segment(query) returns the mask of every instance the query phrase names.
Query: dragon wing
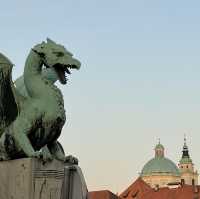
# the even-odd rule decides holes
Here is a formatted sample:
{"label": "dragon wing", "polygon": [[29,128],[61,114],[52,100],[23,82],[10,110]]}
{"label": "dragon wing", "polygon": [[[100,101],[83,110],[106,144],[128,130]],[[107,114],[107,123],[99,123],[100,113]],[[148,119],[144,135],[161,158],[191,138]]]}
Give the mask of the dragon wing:
{"label": "dragon wing", "polygon": [[11,74],[13,65],[7,57],[0,53],[0,135],[1,135],[6,127],[10,125],[10,123],[14,121],[18,114],[18,106],[15,89],[14,85],[12,81],[12,76]]}

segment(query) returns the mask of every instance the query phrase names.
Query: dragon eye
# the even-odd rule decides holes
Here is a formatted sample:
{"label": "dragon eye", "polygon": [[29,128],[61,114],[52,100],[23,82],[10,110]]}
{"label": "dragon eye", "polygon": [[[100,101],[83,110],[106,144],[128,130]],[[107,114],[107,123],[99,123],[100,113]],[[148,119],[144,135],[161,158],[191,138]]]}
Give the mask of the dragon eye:
{"label": "dragon eye", "polygon": [[63,57],[64,55],[64,53],[62,52],[54,52],[54,54],[58,57]]}

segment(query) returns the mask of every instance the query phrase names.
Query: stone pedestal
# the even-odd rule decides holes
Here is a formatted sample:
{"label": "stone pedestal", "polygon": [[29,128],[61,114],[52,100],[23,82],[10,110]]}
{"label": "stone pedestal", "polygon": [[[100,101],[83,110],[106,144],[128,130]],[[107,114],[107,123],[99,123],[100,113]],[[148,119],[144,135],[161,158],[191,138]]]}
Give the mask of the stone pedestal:
{"label": "stone pedestal", "polygon": [[80,168],[77,166],[64,165],[61,161],[54,160],[45,164],[43,164],[40,160],[28,158],[23,159],[4,161],[0,162],[0,199],[87,199],[87,188]]}

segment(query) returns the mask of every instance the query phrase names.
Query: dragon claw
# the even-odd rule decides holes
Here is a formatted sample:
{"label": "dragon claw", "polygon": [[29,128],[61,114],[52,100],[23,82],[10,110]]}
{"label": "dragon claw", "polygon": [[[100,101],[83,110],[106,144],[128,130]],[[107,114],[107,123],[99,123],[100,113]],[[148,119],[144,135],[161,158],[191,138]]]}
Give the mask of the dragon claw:
{"label": "dragon claw", "polygon": [[64,162],[67,163],[71,164],[78,165],[78,159],[75,157],[71,155],[67,156],[66,155]]}
{"label": "dragon claw", "polygon": [[31,157],[40,159],[42,157],[42,153],[39,151],[35,151],[31,156]]}
{"label": "dragon claw", "polygon": [[53,156],[52,158],[51,154],[47,153],[43,151],[36,151],[33,155],[32,157],[39,159],[40,159],[44,162],[51,161],[53,160]]}

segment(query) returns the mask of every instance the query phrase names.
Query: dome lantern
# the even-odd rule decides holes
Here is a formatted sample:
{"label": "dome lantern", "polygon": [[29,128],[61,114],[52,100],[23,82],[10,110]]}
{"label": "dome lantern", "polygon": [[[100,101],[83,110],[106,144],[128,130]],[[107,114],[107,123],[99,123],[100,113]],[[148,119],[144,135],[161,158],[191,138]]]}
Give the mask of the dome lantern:
{"label": "dome lantern", "polygon": [[159,138],[159,143],[156,145],[155,150],[155,157],[160,157],[160,158],[164,157],[164,146],[160,143],[160,139]]}

